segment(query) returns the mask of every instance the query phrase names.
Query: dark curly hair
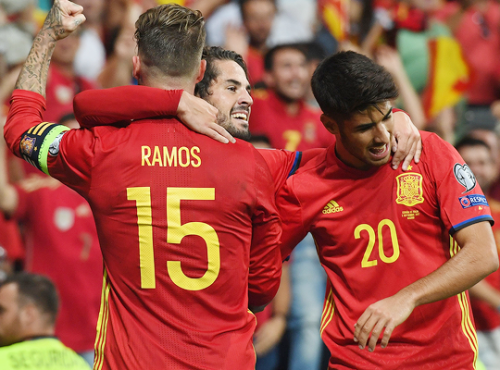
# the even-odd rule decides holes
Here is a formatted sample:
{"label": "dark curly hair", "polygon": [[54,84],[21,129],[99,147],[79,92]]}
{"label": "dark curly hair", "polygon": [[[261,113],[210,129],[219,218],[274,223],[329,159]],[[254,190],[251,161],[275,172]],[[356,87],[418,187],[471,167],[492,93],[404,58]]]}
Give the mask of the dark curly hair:
{"label": "dark curly hair", "polygon": [[212,83],[221,73],[216,67],[214,62],[227,60],[236,62],[244,70],[246,78],[248,78],[248,73],[246,65],[241,55],[233,51],[224,49],[216,46],[204,47],[202,55],[202,59],[206,60],[207,64],[206,70],[203,79],[196,85],[195,94],[203,98],[210,94],[209,89]]}

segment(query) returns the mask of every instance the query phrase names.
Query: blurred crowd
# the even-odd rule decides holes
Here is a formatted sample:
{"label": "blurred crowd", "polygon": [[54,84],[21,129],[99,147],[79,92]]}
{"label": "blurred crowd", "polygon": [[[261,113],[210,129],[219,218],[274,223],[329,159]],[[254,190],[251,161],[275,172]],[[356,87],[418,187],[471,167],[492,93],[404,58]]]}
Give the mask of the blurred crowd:
{"label": "blurred crowd", "polygon": [[[207,23],[207,45],[218,45],[239,52],[247,63],[254,102],[249,120],[255,146],[292,150],[329,146],[333,138],[321,124],[319,109],[310,88],[310,77],[318,64],[325,56],[340,50],[355,50],[372,58],[392,74],[400,93],[393,106],[405,109],[418,129],[432,131],[459,148],[487,195],[494,215],[500,211],[500,145],[498,125],[500,118],[500,2],[492,0],[179,0],[174,2],[202,11]],[[27,271],[46,275],[55,283],[62,302],[55,332],[63,343],[92,363],[95,331],[102,286],[102,261],[90,208],[82,197],[9,154],[0,138],[0,280],[13,271]],[[72,0],[82,6],[87,20],[78,32],[57,43],[50,66],[44,120],[78,128],[72,109],[73,96],[84,90],[138,84],[132,77],[132,58],[135,53],[134,22],[147,8],[172,1],[164,0]],[[296,249],[283,276],[282,286],[274,303],[258,316],[259,325],[255,337],[258,370],[288,369],[297,370],[326,368],[325,351],[319,335],[326,278],[319,262],[313,240],[309,235]],[[5,120],[11,95],[22,64],[28,54],[34,38],[52,4],[51,0],[0,0],[0,121],[0,126]],[[492,274],[486,289],[477,293],[475,316],[478,331],[495,343],[483,346],[500,357],[500,274]],[[488,364],[489,353],[480,353],[480,357],[489,370],[498,368],[500,362]],[[500,233],[494,230],[500,244]]]}

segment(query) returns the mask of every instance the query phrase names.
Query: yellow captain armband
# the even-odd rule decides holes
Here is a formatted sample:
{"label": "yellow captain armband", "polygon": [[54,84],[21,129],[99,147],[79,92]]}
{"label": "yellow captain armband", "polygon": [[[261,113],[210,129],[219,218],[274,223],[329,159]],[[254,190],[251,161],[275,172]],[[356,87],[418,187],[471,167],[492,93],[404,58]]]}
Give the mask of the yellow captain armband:
{"label": "yellow captain armband", "polygon": [[48,155],[56,156],[59,152],[59,144],[65,132],[69,130],[69,127],[47,122],[43,122],[31,128],[21,136],[20,147],[20,152],[23,159],[48,175],[47,160]]}

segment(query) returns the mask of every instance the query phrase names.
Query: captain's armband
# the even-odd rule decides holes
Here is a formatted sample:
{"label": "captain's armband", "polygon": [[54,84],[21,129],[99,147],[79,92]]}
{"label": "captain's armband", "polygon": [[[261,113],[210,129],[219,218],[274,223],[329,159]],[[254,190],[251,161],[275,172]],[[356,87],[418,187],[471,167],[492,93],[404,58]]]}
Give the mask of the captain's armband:
{"label": "captain's armband", "polygon": [[47,161],[48,155],[55,156],[59,153],[59,145],[63,135],[69,128],[65,126],[47,122],[43,122],[27,130],[21,137],[20,146],[20,152],[23,159],[45,173],[49,175],[47,165]]}

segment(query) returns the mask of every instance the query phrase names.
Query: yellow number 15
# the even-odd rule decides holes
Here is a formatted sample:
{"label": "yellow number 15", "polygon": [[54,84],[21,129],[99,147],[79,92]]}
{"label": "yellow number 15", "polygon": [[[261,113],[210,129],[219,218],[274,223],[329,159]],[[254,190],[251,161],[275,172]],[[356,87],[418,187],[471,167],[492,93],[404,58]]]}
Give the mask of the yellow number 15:
{"label": "yellow number 15", "polygon": [[[167,269],[172,282],[183,289],[193,291],[205,289],[214,283],[220,273],[220,261],[219,240],[216,232],[210,225],[200,222],[192,222],[181,224],[181,213],[180,200],[215,200],[215,188],[183,188],[169,187],[167,191],[166,209],[167,219],[167,243],[180,244],[184,236],[195,235],[200,237],[206,242],[208,267],[203,276],[196,278],[192,278],[185,275],[182,269],[180,261],[167,261]],[[136,202],[139,238],[139,252],[141,279],[141,289],[152,289],[156,288],[151,204],[151,193],[149,187],[135,187],[127,189],[127,199]]]}

